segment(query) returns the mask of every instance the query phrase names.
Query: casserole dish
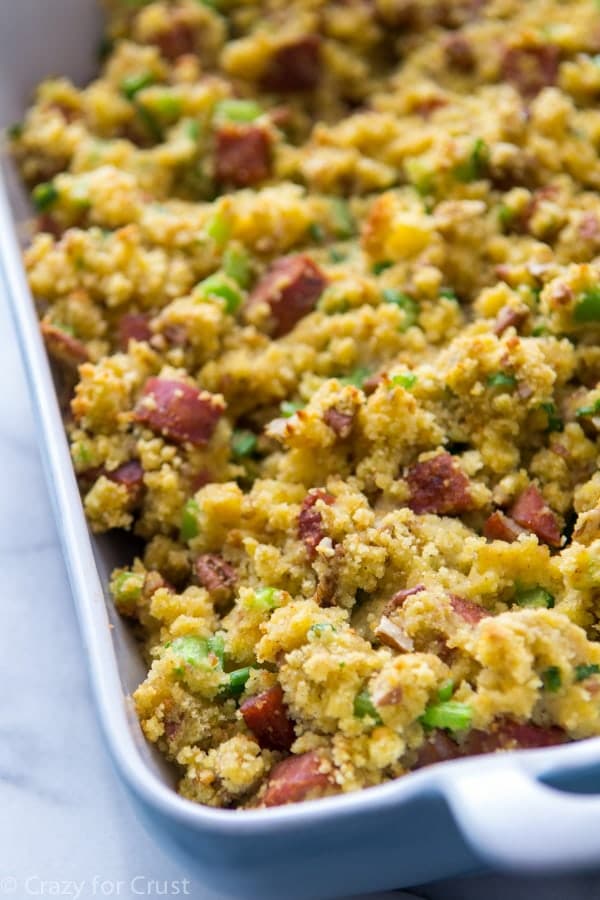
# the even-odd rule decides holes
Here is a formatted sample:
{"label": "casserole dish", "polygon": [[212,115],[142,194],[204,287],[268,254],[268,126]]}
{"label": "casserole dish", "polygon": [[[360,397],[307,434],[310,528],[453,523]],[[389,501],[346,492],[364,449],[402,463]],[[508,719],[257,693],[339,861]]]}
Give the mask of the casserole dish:
{"label": "casserole dish", "polygon": [[[103,589],[110,571],[128,551],[103,538],[90,542],[64,436],[57,399],[39,333],[34,307],[21,267],[17,229],[29,212],[11,165],[4,162],[7,197],[0,200],[0,266],[26,360],[53,498],[102,721],[111,751],[146,820],[162,839],[184,853],[189,867],[206,883],[239,897],[332,897],[344,893],[402,886],[464,872],[487,862],[512,869],[544,870],[595,865],[598,853],[597,823],[600,817],[599,800],[562,795],[541,781],[565,788],[592,789],[598,772],[599,739],[557,749],[460,761],[421,772],[400,781],[357,794],[279,810],[238,813],[208,809],[187,802],[171,791],[172,774],[147,747],[127,698],[144,674],[133,639],[105,599]],[[57,0],[42,5],[31,0],[1,14],[1,120],[5,125],[19,116],[35,83],[50,70],[60,70],[77,79],[87,76],[97,31],[94,1]],[[55,22],[73,22],[77,21],[77,44],[64,40]],[[31,44],[32,33],[45,36],[43,48]],[[36,58],[30,66],[21,53],[25,45]]]}

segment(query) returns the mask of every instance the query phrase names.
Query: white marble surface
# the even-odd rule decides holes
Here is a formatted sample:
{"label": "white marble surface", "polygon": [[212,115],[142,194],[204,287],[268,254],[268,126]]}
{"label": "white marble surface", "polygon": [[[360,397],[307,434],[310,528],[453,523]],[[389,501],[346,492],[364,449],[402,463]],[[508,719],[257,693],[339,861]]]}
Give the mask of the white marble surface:
{"label": "white marble surface", "polygon": [[[31,896],[93,897],[190,896],[200,900],[218,900],[217,896],[196,882],[147,835],[115,773],[102,742],[95,715],[70,594],[41,467],[24,378],[5,299],[0,297],[0,550],[1,591],[3,618],[0,665],[3,702],[0,735],[0,897],[11,896],[21,900]],[[500,900],[504,897],[553,900],[600,897],[600,878],[581,878],[548,882],[486,877],[455,881],[414,890],[418,895],[433,900]]]}

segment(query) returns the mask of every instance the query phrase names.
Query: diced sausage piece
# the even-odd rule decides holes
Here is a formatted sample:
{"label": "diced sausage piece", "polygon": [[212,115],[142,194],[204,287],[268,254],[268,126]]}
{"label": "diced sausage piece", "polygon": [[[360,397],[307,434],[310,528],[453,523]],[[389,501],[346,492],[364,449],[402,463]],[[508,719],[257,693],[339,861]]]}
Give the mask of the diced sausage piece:
{"label": "diced sausage piece", "polygon": [[363,382],[362,389],[366,396],[372,395],[377,389],[384,379],[384,373],[380,372],[369,375]]}
{"label": "diced sausage piece", "polygon": [[206,485],[215,481],[213,474],[209,470],[205,468],[193,475],[190,481],[191,492],[195,494],[198,490]]}
{"label": "diced sausage piece", "polygon": [[[516,148],[512,153],[493,159],[490,163],[487,175],[494,187],[506,192],[515,187],[524,187],[532,189],[539,183],[539,168],[537,160],[526,151]],[[511,223],[510,228],[514,231],[522,230],[531,214],[525,210],[520,214],[515,216]]]}
{"label": "diced sausage piece", "polygon": [[455,613],[464,621],[470,624],[476,624],[484,618],[490,615],[488,611],[472,601],[467,600],[456,595],[450,595],[450,602]]}
{"label": "diced sausage piece", "polygon": [[298,520],[298,536],[305,544],[309,558],[312,562],[316,555],[316,548],[325,535],[323,529],[323,524],[321,514],[314,506],[320,500],[331,506],[335,501],[334,497],[325,490],[320,489],[311,492],[305,498],[302,504]]}
{"label": "diced sausage piece", "polygon": [[425,98],[417,102],[414,107],[414,111],[425,120],[428,120],[435,111],[448,105],[448,101],[445,98],[432,96],[431,97]]}
{"label": "diced sausage piece", "polygon": [[472,71],[476,63],[476,59],[471,44],[465,36],[458,34],[451,34],[446,39],[444,43],[444,49],[447,65],[452,68],[459,71],[466,72]]}
{"label": "diced sausage piece", "polygon": [[43,213],[36,218],[36,231],[50,234],[57,240],[61,239],[64,229],[50,213]]}
{"label": "diced sausage piece", "polygon": [[507,542],[512,542],[517,539],[520,534],[524,533],[524,529],[519,526],[514,520],[502,512],[498,510],[490,515],[484,524],[483,529],[484,536],[489,540],[501,540]]}
{"label": "diced sausage piece", "polygon": [[58,361],[70,367],[76,367],[88,360],[88,355],[87,350],[82,341],[60,328],[46,321],[42,321],[41,326],[41,332],[49,354]]}
{"label": "diced sausage piece", "polygon": [[262,748],[277,750],[289,750],[295,739],[295,734],[293,724],[289,718],[287,708],[283,701],[283,691],[278,684],[268,690],[245,701],[239,708],[246,725],[255,736]]}
{"label": "diced sausage piece", "polygon": [[353,415],[349,413],[345,413],[339,410],[335,407],[331,407],[324,413],[324,421],[338,437],[344,439],[349,436],[352,429],[353,421]]}
{"label": "diced sausage piece", "polygon": [[123,486],[127,489],[131,503],[134,505],[140,501],[144,487],[144,471],[138,460],[131,460],[112,470],[105,472],[107,478],[115,483]]}
{"label": "diced sausage piece", "polygon": [[87,492],[99,477],[106,474],[103,466],[93,466],[77,472],[77,477],[80,485],[85,492]]}
{"label": "diced sausage piece", "polygon": [[286,93],[313,90],[319,84],[321,73],[321,44],[320,37],[315,34],[309,34],[298,38],[284,44],[274,51],[261,78],[261,85],[264,90]]}
{"label": "diced sausage piece", "polygon": [[566,734],[560,727],[543,727],[528,723],[520,723],[509,720],[499,720],[495,734],[499,745],[504,748],[508,748],[512,746],[523,749],[528,749],[547,747],[565,743],[568,739]]}
{"label": "diced sausage piece", "polygon": [[395,593],[386,604],[383,611],[384,615],[388,615],[396,609],[402,606],[407,598],[426,589],[423,584],[419,584],[413,587],[401,590]]}
{"label": "diced sausage piece", "polygon": [[147,426],[153,431],[179,443],[189,442],[197,446],[203,446],[207,444],[223,411],[223,405],[212,395],[183,382],[167,379],[152,377],[146,382],[141,398],[135,411],[135,420]]}
{"label": "diced sausage piece", "polygon": [[271,265],[254,288],[248,300],[249,307],[258,303],[267,303],[271,314],[271,331],[274,337],[280,337],[288,333],[302,318],[313,310],[326,285],[326,278],[317,265],[307,256],[301,254],[281,258]]}
{"label": "diced sausage piece", "polygon": [[215,173],[218,180],[239,187],[251,186],[268,178],[271,170],[271,142],[269,134],[262,127],[232,123],[222,126],[216,131],[215,160]]}
{"label": "diced sausage piece", "polygon": [[199,583],[211,593],[230,594],[237,581],[237,575],[235,569],[220,556],[216,554],[203,554],[196,559],[195,564],[195,570]]}
{"label": "diced sausage piece", "polygon": [[527,320],[529,313],[527,309],[518,309],[508,306],[503,306],[500,310],[496,319],[494,328],[494,332],[497,336],[501,336],[508,327],[514,327],[518,330],[521,325]]}
{"label": "diced sausage piece", "polygon": [[417,769],[437,763],[450,760],[455,759],[463,755],[460,747],[445,731],[436,729],[429,735],[420,747],[418,751],[416,763],[414,764],[413,769]]}
{"label": "diced sausage piece", "polygon": [[416,514],[433,513],[440,515],[455,515],[463,513],[473,508],[469,480],[455,462],[451,454],[444,452],[437,456],[415,465],[409,471],[407,477],[410,494],[408,505]]}
{"label": "diced sausage piece", "polygon": [[552,746],[566,742],[567,736],[563,730],[557,727],[543,727],[528,723],[519,723],[508,719],[502,718],[495,721],[488,732],[473,730],[466,737],[462,745],[462,756],[477,755],[494,752],[498,750],[519,749],[529,749]]}
{"label": "diced sausage piece", "polygon": [[117,331],[118,344],[121,350],[127,351],[130,340],[135,340],[139,342],[151,340],[152,334],[149,324],[149,318],[146,314],[140,313],[129,313],[122,316],[118,324]]}
{"label": "diced sausage piece", "polygon": [[544,87],[552,85],[556,82],[558,71],[560,52],[558,47],[553,45],[544,45],[535,47],[507,48],[504,52],[501,64],[501,70],[503,78],[514,85],[525,98],[534,98]]}
{"label": "diced sausage piece", "polygon": [[460,757],[473,756],[491,753],[501,750],[542,748],[562,744],[568,740],[566,733],[559,727],[543,727],[528,723],[520,723],[502,718],[494,722],[488,732],[474,729],[470,731],[460,743],[455,742],[446,732],[439,730],[433,731],[419,749],[416,765],[412,768],[420,768],[427,765]]}
{"label": "diced sausage piece", "polygon": [[537,535],[538,538],[553,547],[559,547],[561,543],[561,533],[556,516],[546,503],[536,486],[531,484],[518,498],[510,511],[510,515],[517,524]]}
{"label": "diced sausage piece", "polygon": [[264,806],[269,807],[287,804],[320,797],[331,788],[332,783],[328,775],[321,771],[322,761],[317,751],[310,751],[298,756],[292,756],[277,764],[270,773],[262,802]]}
{"label": "diced sausage piece", "polygon": [[194,53],[196,47],[194,30],[190,25],[182,21],[175,19],[169,28],[156,35],[152,41],[159,49],[163,57],[171,61],[175,61],[181,56],[187,54]]}

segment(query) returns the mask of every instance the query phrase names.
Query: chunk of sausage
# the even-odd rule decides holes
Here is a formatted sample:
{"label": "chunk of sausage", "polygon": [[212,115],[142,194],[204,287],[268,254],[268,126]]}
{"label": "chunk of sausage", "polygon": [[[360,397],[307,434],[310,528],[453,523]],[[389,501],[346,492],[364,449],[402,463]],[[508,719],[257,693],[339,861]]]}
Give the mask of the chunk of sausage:
{"label": "chunk of sausage", "polygon": [[501,540],[507,542],[512,542],[517,539],[520,534],[524,533],[524,529],[519,526],[514,520],[502,512],[498,510],[490,515],[484,524],[483,529],[484,536],[489,540]]}
{"label": "chunk of sausage", "polygon": [[298,536],[304,542],[310,561],[316,557],[316,548],[325,535],[323,525],[321,513],[315,508],[315,504],[320,500],[331,506],[335,501],[335,497],[323,489],[318,489],[308,494],[302,504],[298,520]]}
{"label": "chunk of sausage", "polygon": [[529,311],[525,309],[518,309],[508,306],[503,306],[500,310],[496,319],[494,327],[494,332],[497,336],[501,336],[509,327],[515,327],[516,331],[526,321],[529,315]]}
{"label": "chunk of sausage", "polygon": [[210,483],[214,483],[215,478],[211,472],[208,469],[204,468],[193,475],[190,480],[191,493],[196,493],[201,488]]}
{"label": "chunk of sausage", "polygon": [[57,241],[61,238],[65,230],[61,224],[49,213],[43,213],[36,218],[36,231],[51,234]]}
{"label": "chunk of sausage", "polygon": [[491,740],[490,749],[481,752],[489,752],[494,749],[501,748],[529,749],[553,746],[564,743],[568,740],[567,734],[560,728],[555,726],[547,727],[538,726],[531,723],[521,723],[508,719],[499,719],[495,724],[494,734],[486,736]]}
{"label": "chunk of sausage", "polygon": [[283,44],[273,53],[261,78],[261,85],[264,90],[284,93],[305,91],[312,90],[318,86],[321,75],[321,41],[318,34],[309,34]]}
{"label": "chunk of sausage", "polygon": [[295,739],[295,734],[293,724],[289,718],[287,708],[283,701],[283,692],[280,685],[276,685],[268,690],[246,700],[239,708],[246,725],[255,736],[262,748],[277,750],[289,750]]}
{"label": "chunk of sausage", "polygon": [[509,719],[502,718],[494,722],[488,732],[474,729],[468,733],[460,743],[456,742],[443,730],[435,730],[429,735],[419,749],[416,762],[413,768],[420,768],[431,764],[461,757],[480,755],[495,752],[500,750],[541,748],[558,745],[566,742],[569,738],[563,730],[555,726],[543,727],[528,723],[519,723]]}
{"label": "chunk of sausage", "polygon": [[559,547],[561,543],[561,534],[558,521],[555,515],[546,503],[543,497],[535,485],[530,485],[518,498],[510,511],[510,515],[517,524],[535,534],[541,540],[553,547]]}
{"label": "chunk of sausage", "polygon": [[141,398],[135,411],[135,419],[155,432],[178,443],[189,442],[197,446],[207,445],[223,412],[223,404],[212,395],[183,382],[151,376],[146,383]]}
{"label": "chunk of sausage", "polygon": [[385,376],[383,372],[380,372],[369,375],[363,382],[362,389],[366,396],[372,395],[383,381]]}
{"label": "chunk of sausage", "polygon": [[441,97],[430,96],[419,101],[414,106],[414,112],[427,121],[436,110],[446,107],[448,104],[448,100]]}
{"label": "chunk of sausage", "polygon": [[484,618],[490,615],[488,611],[472,601],[467,600],[456,595],[450,595],[450,602],[453,610],[461,619],[469,624],[476,624]]}
{"label": "chunk of sausage", "polygon": [[323,418],[325,422],[337,436],[343,439],[347,438],[351,432],[354,418],[352,414],[343,412],[334,407],[330,407],[325,413]]}
{"label": "chunk of sausage", "polygon": [[236,570],[219,555],[215,554],[205,554],[198,556],[195,562],[195,570],[199,583],[211,593],[216,593],[230,595],[237,582],[237,575]]}
{"label": "chunk of sausage", "polygon": [[239,187],[248,187],[264,180],[269,177],[271,170],[271,144],[270,135],[261,127],[231,123],[222,126],[217,130],[215,138],[215,172],[217,180]]}
{"label": "chunk of sausage", "polygon": [[182,55],[194,53],[196,48],[196,44],[194,30],[189,24],[174,17],[173,21],[169,28],[161,32],[155,36],[152,42],[160,51],[164,58],[172,62],[176,60]]}
{"label": "chunk of sausage", "polygon": [[455,462],[451,454],[444,452],[437,456],[413,466],[409,471],[407,477],[410,494],[408,505],[416,514],[433,513],[440,515],[458,515],[473,508],[469,479]]}
{"label": "chunk of sausage", "polygon": [[148,315],[141,313],[127,313],[121,317],[117,329],[118,347],[126,353],[130,340],[134,340],[140,342],[149,341],[152,336],[152,332],[149,325],[149,319]]}
{"label": "chunk of sausage", "polygon": [[139,461],[135,460],[131,460],[121,465],[115,469],[105,472],[106,477],[114,483],[124,486],[127,490],[131,504],[136,505],[141,499],[144,488],[144,471]]}
{"label": "chunk of sausage", "polygon": [[529,47],[514,47],[505,49],[501,63],[501,72],[504,79],[515,86],[524,98],[533,98],[545,87],[555,84],[557,78],[560,54],[559,48],[553,45]]}
{"label": "chunk of sausage", "polygon": [[401,590],[395,593],[386,604],[383,611],[383,615],[389,615],[396,609],[402,606],[407,598],[424,590],[425,590],[425,585],[419,584],[413,587]]}
{"label": "chunk of sausage", "polygon": [[321,771],[322,761],[317,751],[310,751],[298,756],[292,756],[277,764],[270,773],[262,803],[266,807],[282,805],[320,797],[332,787],[332,783],[328,774]]}
{"label": "chunk of sausage", "polygon": [[260,303],[266,303],[269,307],[271,320],[269,329],[275,338],[288,334],[302,318],[313,310],[326,285],[326,277],[315,263],[306,255],[296,255],[282,258],[273,263],[261,278],[251,293],[248,302],[248,307]]}
{"label": "chunk of sausage", "polygon": [[476,59],[471,45],[467,38],[463,35],[457,34],[451,34],[446,39],[444,43],[444,51],[447,65],[456,70],[467,73],[472,71],[476,63]]}
{"label": "chunk of sausage", "polygon": [[49,354],[56,360],[69,367],[74,368],[88,360],[88,353],[84,343],[77,338],[60,328],[46,321],[42,321],[40,326],[42,335]]}
{"label": "chunk of sausage", "polygon": [[418,750],[417,759],[412,769],[417,769],[431,765],[440,762],[447,761],[458,758],[462,755],[461,747],[443,730],[436,729],[429,734]]}

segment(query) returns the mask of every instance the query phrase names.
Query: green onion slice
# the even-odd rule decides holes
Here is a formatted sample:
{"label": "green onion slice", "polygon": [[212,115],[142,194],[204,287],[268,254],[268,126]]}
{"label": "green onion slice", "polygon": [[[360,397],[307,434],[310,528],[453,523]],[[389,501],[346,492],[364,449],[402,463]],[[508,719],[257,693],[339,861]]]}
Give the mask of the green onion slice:
{"label": "green onion slice", "polygon": [[384,302],[395,305],[404,311],[405,317],[405,330],[417,323],[419,309],[418,305],[414,299],[400,290],[393,288],[386,288],[382,294]]}
{"label": "green onion slice", "polygon": [[467,704],[455,701],[449,700],[428,705],[419,722],[427,728],[436,728],[447,729],[451,731],[459,731],[468,729],[471,725],[473,713],[472,708]]}
{"label": "green onion slice", "polygon": [[180,536],[182,541],[186,542],[198,536],[199,532],[198,516],[200,511],[199,505],[194,498],[190,498],[184,505],[182,513]]}
{"label": "green onion slice", "polygon": [[392,376],[391,381],[392,385],[396,386],[400,386],[408,390],[412,388],[416,384],[418,379],[416,374],[409,373],[407,374],[399,374]]}
{"label": "green onion slice", "polygon": [[573,310],[573,320],[577,323],[585,323],[600,322],[600,286],[595,286],[582,292]]}
{"label": "green onion slice", "polygon": [[575,681],[578,682],[586,679],[595,674],[600,674],[600,665],[596,664],[581,664],[575,666],[574,670],[575,674]]}
{"label": "green onion slice", "polygon": [[547,692],[555,693],[560,690],[562,683],[561,670],[556,666],[551,666],[542,673],[542,681]]}
{"label": "green onion slice", "polygon": [[251,282],[252,276],[252,271],[248,255],[244,249],[233,246],[228,246],[225,251],[223,257],[223,270],[227,276],[237,282],[240,287],[247,288]]}
{"label": "green onion slice", "polygon": [[488,376],[487,381],[488,386],[493,387],[498,387],[513,388],[517,385],[517,380],[515,376],[504,372],[496,372],[498,373],[493,373]]}
{"label": "green onion slice", "polygon": [[39,211],[47,211],[55,204],[59,197],[58,190],[52,182],[45,182],[37,185],[33,190],[32,195],[32,199],[35,206]]}
{"label": "green onion slice", "polygon": [[224,696],[235,698],[239,697],[243,693],[251,672],[251,667],[243,667],[229,673],[229,682],[222,692]]}
{"label": "green onion slice", "polygon": [[242,304],[243,298],[238,288],[237,284],[235,284],[222,274],[217,272],[205,279],[197,285],[196,290],[203,296],[207,298],[211,296],[225,300],[225,309],[228,314],[234,314]]}
{"label": "green onion slice", "polygon": [[382,724],[381,718],[371,699],[369,692],[366,689],[359,692],[355,697],[353,707],[354,715],[358,718],[363,718],[368,717],[374,720],[376,724]]}
{"label": "green onion slice", "polygon": [[448,679],[441,685],[438,691],[438,698],[440,702],[446,702],[450,700],[454,692],[454,683],[453,679]]}
{"label": "green onion slice", "polygon": [[143,89],[153,84],[155,80],[152,72],[142,72],[128,76],[121,81],[120,88],[123,95],[131,100]]}
{"label": "green onion slice", "polygon": [[243,124],[252,122],[263,114],[263,109],[256,101],[246,99],[228,98],[218,102],[215,107],[214,115],[217,120],[233,122]]}
{"label": "green onion slice", "polygon": [[231,444],[233,456],[238,459],[241,459],[252,455],[256,449],[258,438],[253,432],[245,429],[235,429],[233,433]]}
{"label": "green onion slice", "polygon": [[555,597],[548,591],[540,586],[536,586],[526,589],[518,589],[515,595],[515,601],[519,606],[531,608],[553,608],[555,605]]}

